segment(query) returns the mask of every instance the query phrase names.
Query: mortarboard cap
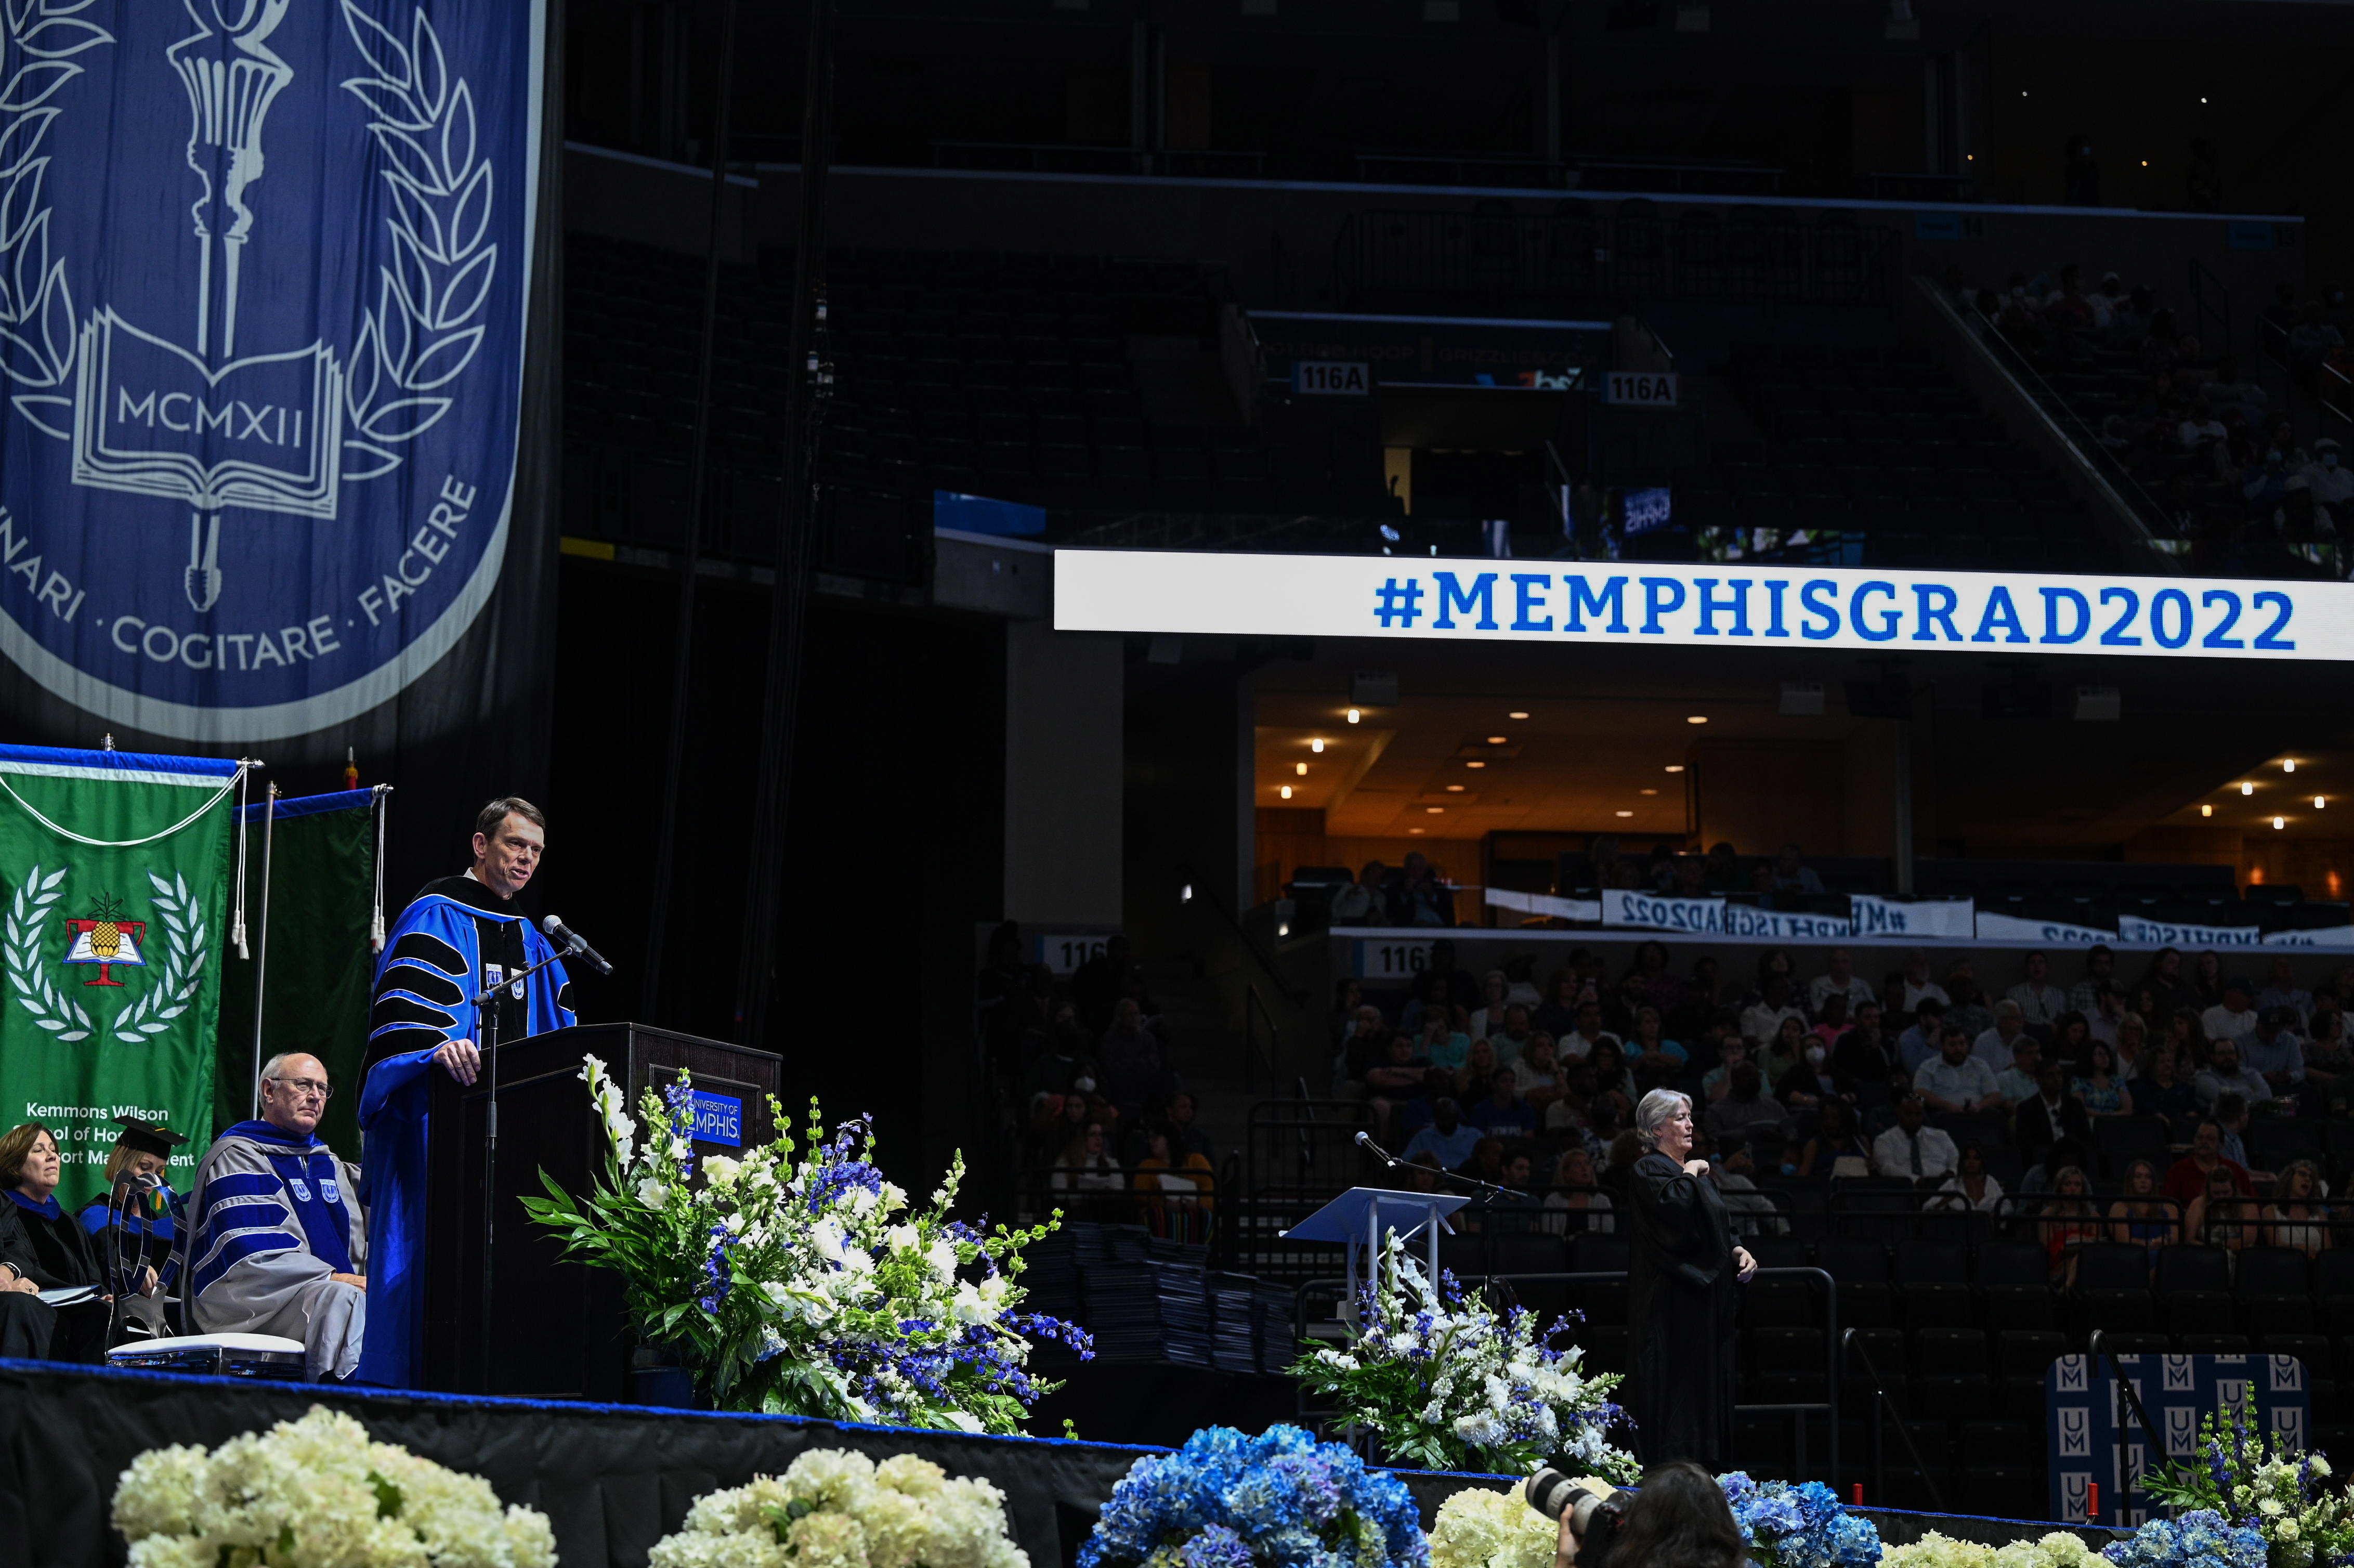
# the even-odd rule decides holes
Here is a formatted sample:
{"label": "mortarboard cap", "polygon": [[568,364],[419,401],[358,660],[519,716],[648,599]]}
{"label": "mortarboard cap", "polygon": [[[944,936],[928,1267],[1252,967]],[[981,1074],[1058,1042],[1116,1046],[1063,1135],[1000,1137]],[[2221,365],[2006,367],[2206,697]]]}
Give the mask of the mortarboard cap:
{"label": "mortarboard cap", "polygon": [[119,1145],[168,1160],[175,1149],[189,1142],[188,1137],[134,1117],[122,1116],[112,1119],[122,1128],[116,1140]]}

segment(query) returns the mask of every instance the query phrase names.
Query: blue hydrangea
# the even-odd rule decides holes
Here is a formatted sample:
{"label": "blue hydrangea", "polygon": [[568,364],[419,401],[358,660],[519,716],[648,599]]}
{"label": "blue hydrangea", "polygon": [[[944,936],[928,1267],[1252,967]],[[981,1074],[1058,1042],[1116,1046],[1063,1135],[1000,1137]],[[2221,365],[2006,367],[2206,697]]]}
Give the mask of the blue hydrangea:
{"label": "blue hydrangea", "polygon": [[1255,1438],[1225,1426],[1198,1430],[1177,1453],[1140,1459],[1119,1483],[1079,1556],[1079,1568],[1127,1568],[1165,1552],[1161,1561],[1187,1568],[1427,1568],[1427,1548],[1413,1498],[1395,1475],[1367,1469],[1360,1457],[1340,1444],[1320,1444],[1299,1427],[1278,1424]]}
{"label": "blue hydrangea", "polygon": [[2142,1525],[2134,1537],[2105,1548],[2103,1555],[2120,1568],[2267,1568],[2268,1549],[2261,1534],[2252,1527],[2235,1527],[2214,1510],[2198,1510],[2173,1520],[2156,1520]]}
{"label": "blue hydrangea", "polygon": [[1846,1510],[1829,1489],[1820,1483],[1759,1482],[1737,1470],[1720,1477],[1718,1481],[1746,1542],[1755,1552],[1769,1554],[1778,1568],[1869,1568],[1880,1561],[1882,1548],[1874,1524]]}

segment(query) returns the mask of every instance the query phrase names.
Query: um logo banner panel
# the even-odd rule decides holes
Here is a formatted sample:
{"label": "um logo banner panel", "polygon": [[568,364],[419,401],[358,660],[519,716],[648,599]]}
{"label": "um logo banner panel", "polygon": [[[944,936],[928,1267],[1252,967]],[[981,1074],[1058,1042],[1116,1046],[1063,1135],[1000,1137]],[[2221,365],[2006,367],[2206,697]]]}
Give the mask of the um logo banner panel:
{"label": "um logo banner panel", "polygon": [[190,741],[260,740],[302,734],[350,719],[396,694],[458,641],[491,596],[505,548],[516,467],[538,131],[543,5],[429,0],[0,1],[0,650],[49,692],[119,725]]}
{"label": "um logo banner panel", "polygon": [[1787,645],[1883,652],[2001,651],[2153,657],[2354,660],[2354,584],[1614,563],[1488,563],[1460,560],[1064,549],[1056,552],[1055,620],[1057,630],[1740,647]]}

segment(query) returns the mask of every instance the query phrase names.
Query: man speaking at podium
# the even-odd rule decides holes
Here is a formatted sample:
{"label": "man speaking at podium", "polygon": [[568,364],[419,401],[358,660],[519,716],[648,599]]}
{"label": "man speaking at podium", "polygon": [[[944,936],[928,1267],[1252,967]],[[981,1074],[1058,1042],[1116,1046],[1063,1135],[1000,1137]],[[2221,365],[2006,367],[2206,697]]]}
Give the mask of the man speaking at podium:
{"label": "man speaking at podium", "polygon": [[[488,802],[479,814],[467,871],[429,883],[401,914],[387,935],[375,983],[359,1119],[365,1134],[369,1207],[370,1298],[364,1349],[355,1380],[389,1387],[413,1387],[420,1368],[429,1074],[438,1066],[461,1084],[472,1084],[481,1071],[477,1011],[471,997],[554,956],[555,948],[514,903],[545,853],[546,817],[530,802],[511,796]],[[525,980],[504,984],[496,995],[498,1041],[506,1042],[575,1025],[560,960]]]}

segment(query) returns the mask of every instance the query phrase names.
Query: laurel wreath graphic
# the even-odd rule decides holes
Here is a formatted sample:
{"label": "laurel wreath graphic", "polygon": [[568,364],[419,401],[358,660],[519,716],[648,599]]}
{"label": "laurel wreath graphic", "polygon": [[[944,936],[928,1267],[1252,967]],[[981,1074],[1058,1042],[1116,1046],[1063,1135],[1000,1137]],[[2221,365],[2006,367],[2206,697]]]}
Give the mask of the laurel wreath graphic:
{"label": "laurel wreath graphic", "polygon": [[[47,874],[37,864],[14,892],[0,938],[0,968],[16,1000],[32,1014],[35,1023],[68,1044],[89,1038],[99,1027],[83,1006],[51,980],[41,962],[40,948],[50,913],[61,896],[66,867]],[[154,984],[113,1019],[111,1028],[114,1037],[136,1044],[165,1030],[193,1004],[208,955],[208,933],[201,907],[181,874],[169,881],[149,871],[158,922],[165,939],[165,953]]]}
{"label": "laurel wreath graphic", "polygon": [[478,352],[487,329],[478,322],[495,274],[498,247],[488,240],[493,196],[493,169],[478,153],[474,104],[467,82],[451,78],[437,34],[421,6],[416,10],[407,46],[350,0],[343,0],[346,30],[375,74],[343,82],[371,112],[370,129],[387,166],[381,173],[391,196],[392,264],[381,268],[377,303],[366,313],[346,380],[346,410],[357,436],[345,438],[345,451],[361,461],[344,470],[345,479],[374,478],[398,466],[401,458],[387,447],[414,439],[443,418],[453,399],[431,395],[463,372]]}
{"label": "laurel wreath graphic", "polygon": [[[49,158],[40,151],[59,111],[48,101],[85,69],[72,58],[91,48],[116,41],[111,33],[78,16],[93,0],[0,0],[0,371],[27,387],[58,387],[70,375],[77,340],[75,313],[62,260],[51,259],[48,241],[49,212],[41,196]],[[65,397],[24,397],[18,402],[70,406]],[[24,409],[46,429],[59,434],[37,410]]]}
{"label": "laurel wreath graphic", "polygon": [[[454,401],[437,393],[467,369],[487,334],[481,317],[495,277],[498,247],[488,239],[494,194],[493,170],[479,150],[474,102],[467,81],[451,76],[437,33],[422,7],[413,11],[408,43],[345,0],[345,26],[370,72],[340,83],[366,106],[390,196],[391,263],[380,267],[376,303],[366,309],[346,368],[344,480],[375,479],[400,466],[397,447],[436,425]],[[72,372],[77,320],[62,260],[51,259],[42,185],[49,159],[39,151],[59,110],[47,101],[84,69],[70,58],[115,37],[77,16],[95,0],[0,0],[0,373],[25,388],[64,388]],[[72,397],[32,389],[12,398],[18,411],[54,438],[71,440]]]}
{"label": "laurel wreath graphic", "polygon": [[69,1043],[88,1038],[97,1028],[88,1012],[69,995],[59,992],[39,963],[40,935],[48,927],[49,912],[61,896],[65,866],[46,876],[37,864],[13,895],[0,944],[0,961],[14,998],[34,1016],[35,1024]]}

